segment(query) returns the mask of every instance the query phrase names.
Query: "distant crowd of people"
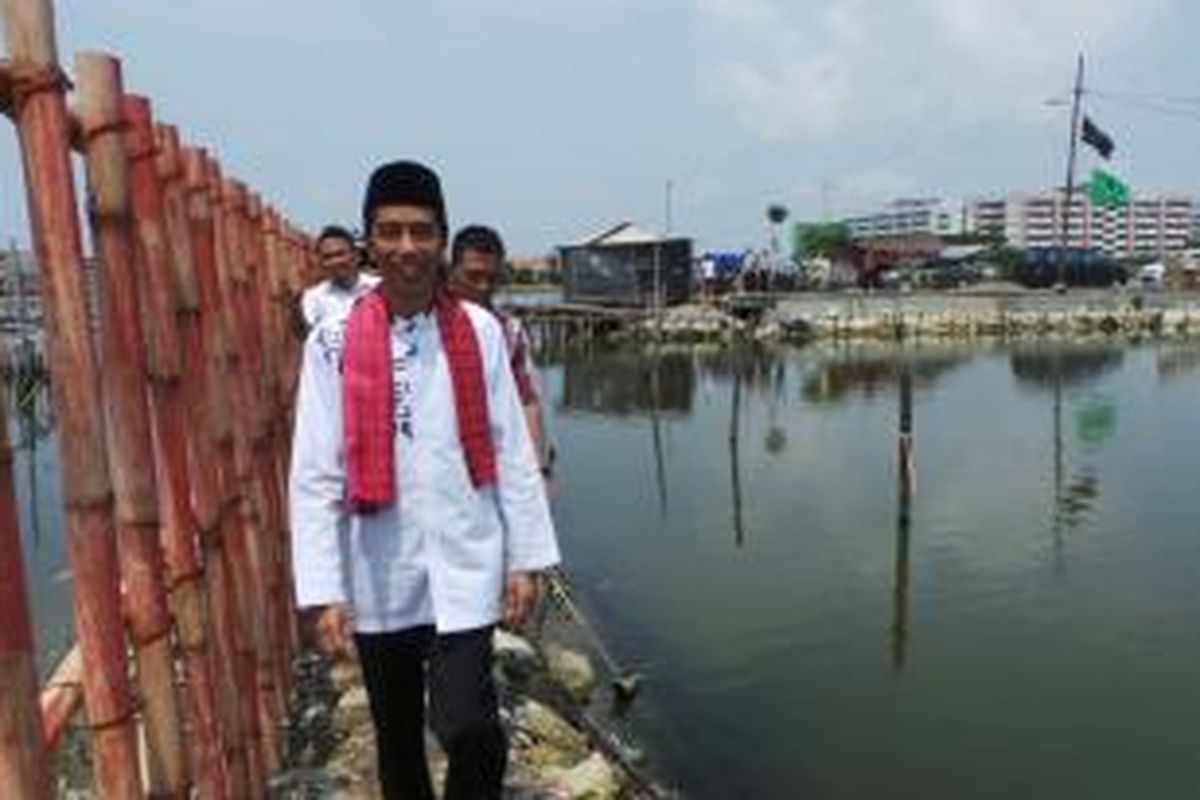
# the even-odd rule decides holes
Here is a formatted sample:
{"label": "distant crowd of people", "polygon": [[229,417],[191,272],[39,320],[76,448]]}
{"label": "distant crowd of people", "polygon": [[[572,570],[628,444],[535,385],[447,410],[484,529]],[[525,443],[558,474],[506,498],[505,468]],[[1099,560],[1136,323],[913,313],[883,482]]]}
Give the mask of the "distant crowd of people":
{"label": "distant crowd of people", "polygon": [[500,798],[507,753],[492,676],[492,638],[495,625],[521,626],[530,618],[539,592],[539,576],[560,561],[547,495],[553,454],[545,439],[539,393],[527,336],[518,321],[494,308],[493,300],[506,254],[501,236],[490,227],[469,224],[451,238],[440,180],[431,169],[414,161],[397,161],[377,167],[367,182],[362,209],[362,243],[343,225],[322,229],[315,245],[322,276],[302,294],[295,310],[295,328],[304,339],[289,484],[294,580],[297,602],[319,647],[331,656],[359,658],[378,744],[380,783],[385,798],[434,798],[425,752],[425,714],[448,757],[445,798]]}

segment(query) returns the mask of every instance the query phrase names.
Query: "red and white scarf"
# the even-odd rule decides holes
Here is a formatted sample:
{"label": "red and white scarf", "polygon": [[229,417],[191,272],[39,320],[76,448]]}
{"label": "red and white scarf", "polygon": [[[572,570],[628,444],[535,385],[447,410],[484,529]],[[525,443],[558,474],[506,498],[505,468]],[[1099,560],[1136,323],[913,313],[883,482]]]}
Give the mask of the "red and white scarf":
{"label": "red and white scarf", "polygon": [[[353,306],[346,325],[343,364],[343,406],[348,506],[356,513],[374,513],[397,500],[395,453],[396,429],[393,388],[392,340],[388,307],[380,287],[362,296]],[[469,313],[455,297],[439,292],[433,307],[451,377],[460,441],[473,486],[479,488],[495,483],[497,473],[495,448],[491,434],[481,350]]]}

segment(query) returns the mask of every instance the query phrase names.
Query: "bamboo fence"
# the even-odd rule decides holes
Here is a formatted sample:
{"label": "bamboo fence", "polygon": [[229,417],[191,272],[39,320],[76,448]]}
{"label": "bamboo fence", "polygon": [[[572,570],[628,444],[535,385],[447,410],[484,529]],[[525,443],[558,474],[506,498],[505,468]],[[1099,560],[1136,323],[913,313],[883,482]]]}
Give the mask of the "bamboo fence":
{"label": "bamboo fence", "polygon": [[[77,647],[40,689],[5,420],[0,407],[0,798],[44,798],[54,793],[50,764],[65,729],[81,703],[86,713],[96,788],[105,798],[237,798],[261,796],[280,762],[291,662],[298,640],[291,598],[284,492],[289,424],[299,353],[290,325],[292,303],[313,267],[310,240],[281,214],[173,126],[155,121],[151,101],[124,88],[119,59],[97,51],[77,54],[73,86],[59,65],[51,0],[2,0],[9,58],[0,63],[0,107],[16,126],[22,157],[33,245],[40,273],[51,392],[58,422],[67,546],[73,572]],[[90,224],[100,290],[94,326],[85,291],[81,216]],[[81,208],[73,175],[74,155],[83,159],[87,203]]]}

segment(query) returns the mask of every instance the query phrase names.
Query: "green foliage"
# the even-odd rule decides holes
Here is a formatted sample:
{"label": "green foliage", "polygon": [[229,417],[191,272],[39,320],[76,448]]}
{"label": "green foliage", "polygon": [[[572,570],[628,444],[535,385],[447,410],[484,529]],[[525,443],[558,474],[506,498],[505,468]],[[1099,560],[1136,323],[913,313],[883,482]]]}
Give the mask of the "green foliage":
{"label": "green foliage", "polygon": [[986,261],[996,266],[1002,279],[1013,281],[1017,279],[1021,268],[1024,264],[1025,256],[1021,250],[1005,245],[1000,245],[992,248],[985,256]]}
{"label": "green foliage", "polygon": [[850,231],[844,224],[835,222],[823,223],[802,223],[795,224],[793,231],[793,255],[796,260],[807,257],[830,256],[846,249],[851,243]]}

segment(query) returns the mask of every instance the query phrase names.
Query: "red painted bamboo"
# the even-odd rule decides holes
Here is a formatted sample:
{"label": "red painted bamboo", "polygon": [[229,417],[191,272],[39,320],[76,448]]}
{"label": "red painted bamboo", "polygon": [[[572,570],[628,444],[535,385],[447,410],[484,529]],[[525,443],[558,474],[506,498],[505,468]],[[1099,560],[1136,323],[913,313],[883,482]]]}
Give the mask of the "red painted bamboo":
{"label": "red painted bamboo", "polygon": [[101,334],[104,363],[101,372],[106,414],[105,427],[116,505],[116,526],[126,594],[126,615],[130,625],[144,705],[143,719],[148,745],[148,792],[154,797],[186,797],[190,779],[175,683],[162,549],[159,540],[159,508],[150,420],[145,401],[145,363],[137,286],[134,274],[135,244],[131,229],[129,168],[122,139],[121,84],[120,66],[116,59],[100,53],[81,53],[75,62],[79,83],[79,112],[84,136],[92,222],[103,274]]}
{"label": "red painted bamboo", "polygon": [[0,401],[0,797],[27,798],[49,798],[51,794],[46,752],[43,742],[42,717],[39,709],[34,639],[25,576],[25,564],[13,485],[12,454],[8,440],[5,404]]}
{"label": "red painted bamboo", "polygon": [[260,629],[252,615],[259,595],[249,565],[249,536],[244,523],[244,508],[249,475],[241,462],[246,459],[245,437],[239,433],[246,425],[248,416],[237,363],[235,316],[232,310],[232,295],[229,287],[230,273],[240,257],[239,232],[224,203],[224,184],[218,164],[212,161],[209,174],[210,198],[214,212],[214,306],[221,332],[222,351],[215,353],[216,380],[240,413],[226,415],[218,431],[220,472],[225,505],[221,520],[223,555],[234,592],[230,599],[233,604],[236,672],[243,702],[241,707],[249,769],[252,778],[264,775],[265,767],[259,711],[262,707],[259,688],[255,635]]}
{"label": "red painted bamboo", "polygon": [[265,695],[273,720],[282,719],[286,713],[286,690],[289,664],[284,631],[280,629],[281,608],[286,602],[280,575],[282,521],[278,512],[276,476],[275,472],[276,412],[273,401],[276,394],[275,366],[277,355],[273,348],[273,310],[267,285],[267,246],[261,197],[253,192],[248,195],[246,208],[247,272],[245,289],[251,335],[256,340],[257,364],[248,377],[252,379],[253,400],[257,407],[259,423],[253,447],[257,485],[254,493],[258,528],[257,548],[261,557],[260,572],[264,604],[262,609],[267,659],[261,666],[271,670],[272,683]]}
{"label": "red painted bamboo", "polygon": [[234,332],[228,367],[235,400],[243,411],[234,418],[235,473],[242,494],[240,528],[228,541],[238,576],[238,585],[244,589],[243,607],[251,626],[248,643],[252,651],[258,703],[259,731],[264,755],[271,767],[277,743],[277,734],[272,719],[276,710],[274,657],[266,633],[267,606],[266,568],[269,558],[269,534],[265,529],[264,504],[258,466],[266,421],[261,401],[262,360],[254,311],[254,299],[250,292],[250,277],[256,268],[257,248],[249,226],[248,197],[244,184],[226,178],[223,194],[228,246],[223,270],[219,275],[227,314],[231,315],[230,329]]}
{"label": "red painted bamboo", "polygon": [[199,306],[197,318],[182,327],[190,378],[188,397],[189,420],[195,435],[189,437],[189,455],[193,476],[193,507],[208,570],[215,626],[215,661],[219,666],[219,703],[233,797],[245,796],[251,784],[244,705],[238,696],[238,631],[242,623],[236,608],[236,595],[223,541],[224,518],[228,516],[221,455],[225,441],[231,441],[228,431],[230,410],[223,372],[219,366],[226,348],[216,285],[216,239],[209,178],[210,164],[203,150],[185,149],[184,157],[188,223]]}
{"label": "red painted bamboo", "polygon": [[[265,350],[272,355],[270,390],[267,400],[269,404],[273,447],[269,453],[270,489],[267,499],[276,530],[275,575],[273,606],[275,634],[285,656],[284,664],[290,664],[297,642],[292,638],[293,626],[291,620],[293,616],[289,548],[290,541],[284,504],[290,435],[290,398],[285,395],[286,380],[285,375],[289,365],[288,347],[293,339],[288,330],[287,297],[283,280],[282,253],[278,213],[268,206],[263,212],[262,229],[264,248],[263,276],[259,283],[259,292],[265,298],[263,320],[270,334]],[[285,670],[284,680],[289,678]]]}
{"label": "red painted bamboo", "polygon": [[[167,390],[159,448],[166,454],[159,464],[161,468],[169,458],[183,465],[164,472],[164,540],[168,543],[169,563],[177,580],[173,590],[181,642],[192,690],[192,724],[196,728],[199,747],[197,758],[202,775],[201,797],[220,797],[232,792],[230,769],[218,719],[217,700],[219,663],[209,626],[211,617],[211,583],[197,559],[197,545],[213,527],[202,527],[191,498],[214,482],[210,470],[195,466],[190,459],[190,443],[200,434],[193,425],[193,404],[201,407],[207,385],[202,369],[182,369],[178,389]],[[177,131],[171,126],[155,126],[156,170],[162,189],[169,259],[174,270],[176,325],[183,363],[202,363],[201,359],[192,360],[192,339],[199,330],[199,298],[196,286],[192,242],[185,207],[183,166]]]}
{"label": "red painted bamboo", "polygon": [[111,495],[104,443],[104,425],[99,399],[99,384],[89,333],[78,210],[71,170],[68,117],[54,39],[53,16],[49,0],[5,0],[3,4],[9,52],[18,81],[14,110],[24,165],[33,243],[41,274],[52,394],[59,421],[68,552],[74,570],[76,629],[85,664],[84,680],[97,784],[107,799],[141,797],[133,698],[127,668]]}

